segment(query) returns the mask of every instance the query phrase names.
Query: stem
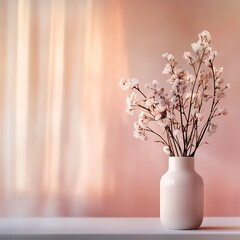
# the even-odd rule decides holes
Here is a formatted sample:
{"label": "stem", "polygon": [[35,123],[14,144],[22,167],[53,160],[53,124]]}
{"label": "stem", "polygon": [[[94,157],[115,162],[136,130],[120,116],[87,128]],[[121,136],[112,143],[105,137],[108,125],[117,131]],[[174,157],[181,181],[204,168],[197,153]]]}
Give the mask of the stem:
{"label": "stem", "polygon": [[171,139],[168,132],[167,133],[167,137],[170,151],[172,154],[172,156],[175,156],[174,149],[172,144]]}
{"label": "stem", "polygon": [[[179,103],[180,109],[180,115],[181,129],[183,137],[183,146],[184,144],[183,149],[184,149],[183,153],[183,156],[185,156],[186,152],[186,146],[187,136],[187,132],[186,135],[186,140],[184,134],[185,130],[184,132],[185,129],[182,116],[182,106],[183,102],[182,102],[179,94],[178,95],[179,101],[180,105]],[[179,93],[179,88],[179,86],[177,89]]]}
{"label": "stem", "polygon": [[[205,57],[205,48],[203,51],[202,57],[201,57],[199,65],[197,70],[196,72],[195,65],[193,65],[194,72],[195,74],[195,78],[193,86],[191,93],[190,102],[187,121],[186,128],[186,135],[187,135],[189,123],[191,112],[192,104],[192,100],[194,91],[198,76],[200,69],[201,66],[203,61],[202,62],[204,55]],[[200,56],[199,57],[200,59]]]}
{"label": "stem", "polygon": [[[191,141],[191,143],[189,147],[189,154],[190,156],[194,156],[195,152],[195,150],[191,155],[192,148],[194,145],[193,146],[193,141]],[[194,139],[195,131],[193,137],[192,139]]]}
{"label": "stem", "polygon": [[197,127],[198,120],[196,119],[194,119],[193,126],[193,131],[192,130],[191,134],[194,133],[193,134],[190,139],[192,140],[188,142],[190,143],[189,147],[190,149],[189,151],[189,155],[192,156],[192,154],[195,154],[195,151],[191,154],[192,147],[194,146],[193,141],[194,143],[194,138],[196,142],[195,145],[195,147],[197,143],[198,129],[198,125]]}
{"label": "stem", "polygon": [[[213,112],[212,110],[208,118],[201,131],[199,135],[199,137],[197,141],[196,148],[195,146],[195,151],[196,151],[201,142],[206,131],[208,126],[211,121],[213,117]],[[217,104],[216,102],[214,105],[214,108]]]}
{"label": "stem", "polygon": [[139,86],[137,87],[134,86],[133,89],[135,89],[141,93],[144,98],[148,98],[147,97],[140,89]]}
{"label": "stem", "polygon": [[[174,140],[173,141],[173,142],[177,156],[179,156],[179,152],[178,152],[176,144]],[[171,120],[170,127],[170,131],[173,132],[173,124]],[[180,144],[177,137],[176,136],[176,141],[179,146],[180,146]],[[174,128],[175,130],[175,127]]]}
{"label": "stem", "polygon": [[214,110],[214,109],[216,106],[218,102],[219,101],[215,102],[216,100],[215,95],[216,97],[215,81],[216,81],[215,76],[214,70],[213,67],[213,62],[211,62],[211,66],[210,66],[213,76],[213,81],[214,87],[213,85],[214,91],[214,92],[211,108],[209,116],[200,133],[195,147],[194,153],[195,153],[197,149],[200,144],[205,133],[209,124],[210,123],[213,116]]}
{"label": "stem", "polygon": [[168,143],[166,141],[161,135],[154,131],[149,127],[147,125],[146,130],[155,134],[156,135],[163,141],[165,145],[169,147]]}
{"label": "stem", "polygon": [[165,128],[167,129],[171,136],[173,140],[177,145],[181,154],[182,157],[183,155],[183,153],[180,145],[176,140],[173,135],[170,129],[168,128],[170,127]]}
{"label": "stem", "polygon": [[155,116],[151,113],[150,109],[147,108],[139,104],[137,104],[137,106],[144,109],[149,112],[152,116]]}
{"label": "stem", "polygon": [[188,146],[192,138],[192,135],[194,131],[194,127],[196,127],[194,125],[195,121],[193,117],[192,116],[193,123],[192,124],[192,128],[189,138],[187,142],[187,149],[188,147]]}

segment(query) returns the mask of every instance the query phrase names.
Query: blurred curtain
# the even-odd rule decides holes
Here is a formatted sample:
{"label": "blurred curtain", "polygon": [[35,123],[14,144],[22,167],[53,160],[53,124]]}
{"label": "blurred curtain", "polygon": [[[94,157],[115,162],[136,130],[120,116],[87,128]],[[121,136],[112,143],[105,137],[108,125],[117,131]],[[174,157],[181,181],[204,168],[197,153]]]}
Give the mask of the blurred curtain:
{"label": "blurred curtain", "polygon": [[[115,107],[112,99],[116,96],[117,80],[121,74],[126,73],[126,65],[123,42],[124,41],[120,0],[34,0],[0,0],[0,135],[0,215],[5,216],[28,216],[91,215],[87,209],[101,202],[101,196],[113,190],[114,182],[106,184],[106,175],[104,165],[104,151],[107,139],[106,132],[107,119]],[[115,86],[108,86],[111,81],[116,81]]]}

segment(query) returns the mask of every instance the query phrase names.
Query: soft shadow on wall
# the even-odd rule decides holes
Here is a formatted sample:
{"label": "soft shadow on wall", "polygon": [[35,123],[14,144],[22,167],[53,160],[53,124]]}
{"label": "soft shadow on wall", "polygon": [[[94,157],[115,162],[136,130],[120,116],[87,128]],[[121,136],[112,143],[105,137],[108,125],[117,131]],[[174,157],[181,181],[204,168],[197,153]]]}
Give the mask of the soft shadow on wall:
{"label": "soft shadow on wall", "polygon": [[0,156],[0,199],[2,216],[159,216],[159,182],[161,175],[167,170],[167,158],[162,151],[162,146],[151,142],[143,143],[133,139],[132,134],[134,119],[125,113],[125,98],[128,94],[121,91],[118,85],[119,79],[123,76],[137,77],[143,85],[153,79],[162,80],[163,86],[167,86],[161,72],[165,63],[161,56],[165,52],[172,52],[184,67],[182,56],[184,51],[190,50],[190,44],[196,41],[197,33],[205,29],[211,32],[213,39],[212,45],[220,53],[216,65],[224,67],[224,78],[233,85],[224,103],[230,115],[218,121],[219,130],[215,136],[209,139],[210,144],[199,149],[196,168],[205,179],[205,216],[239,216],[239,124],[240,111],[237,105],[240,99],[237,91],[240,86],[238,79],[240,74],[238,66],[239,48],[239,1],[235,0],[192,1],[142,0],[110,0],[34,1],[26,0],[12,1],[2,0],[1,4],[0,25],[1,83],[0,94],[0,141],[1,147]]}

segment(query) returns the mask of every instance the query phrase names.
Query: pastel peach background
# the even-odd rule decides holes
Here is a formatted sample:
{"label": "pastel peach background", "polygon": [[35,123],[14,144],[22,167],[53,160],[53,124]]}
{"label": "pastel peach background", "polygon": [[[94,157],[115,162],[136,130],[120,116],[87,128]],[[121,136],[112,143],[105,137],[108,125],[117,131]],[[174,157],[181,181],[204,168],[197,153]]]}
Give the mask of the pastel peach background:
{"label": "pastel peach background", "polygon": [[155,79],[160,80],[163,86],[167,86],[165,77],[161,73],[165,63],[161,56],[164,52],[171,52],[185,66],[182,56],[184,51],[190,50],[190,44],[197,40],[197,34],[206,28],[211,34],[213,39],[212,44],[219,54],[215,64],[219,67],[224,66],[224,78],[232,87],[223,102],[229,113],[226,117],[217,120],[218,130],[214,136],[208,139],[210,145],[201,146],[196,156],[196,168],[205,181],[205,216],[240,216],[240,192],[239,178],[240,138],[240,93],[240,58],[240,5],[238,0],[97,0],[9,0],[1,0],[0,5],[0,153],[0,216],[159,216],[159,180],[167,169],[167,157],[162,151],[162,146],[150,141],[144,143],[133,139],[133,118],[125,113],[125,98],[129,93],[121,91],[118,85],[119,79],[124,76],[135,77],[139,79],[142,85]]}

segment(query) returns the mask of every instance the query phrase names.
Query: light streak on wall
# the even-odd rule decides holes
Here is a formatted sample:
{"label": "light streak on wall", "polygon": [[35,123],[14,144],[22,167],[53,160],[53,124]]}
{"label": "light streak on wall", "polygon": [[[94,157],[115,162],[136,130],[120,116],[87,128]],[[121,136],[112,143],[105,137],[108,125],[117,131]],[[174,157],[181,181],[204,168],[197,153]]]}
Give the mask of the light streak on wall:
{"label": "light streak on wall", "polygon": [[16,80],[15,90],[16,98],[15,96],[16,116],[15,120],[16,138],[16,150],[15,157],[16,165],[15,163],[16,179],[16,187],[18,191],[22,191],[26,190],[27,184],[26,174],[27,164],[27,152],[26,152],[28,148],[27,143],[28,119],[28,85],[29,77],[28,79],[29,59],[28,60],[29,52],[29,20],[30,2],[27,0],[19,0],[18,5],[18,14],[17,37],[17,57]]}
{"label": "light streak on wall", "polygon": [[58,191],[59,184],[60,170],[61,129],[62,106],[63,86],[64,60],[64,34],[65,20],[64,16],[65,6],[65,0],[55,0],[51,2],[50,23],[50,40],[49,49],[48,74],[47,97],[47,109],[45,115],[47,119],[46,125],[45,156],[45,174],[44,178],[45,184],[45,188],[47,191],[54,192]]}

